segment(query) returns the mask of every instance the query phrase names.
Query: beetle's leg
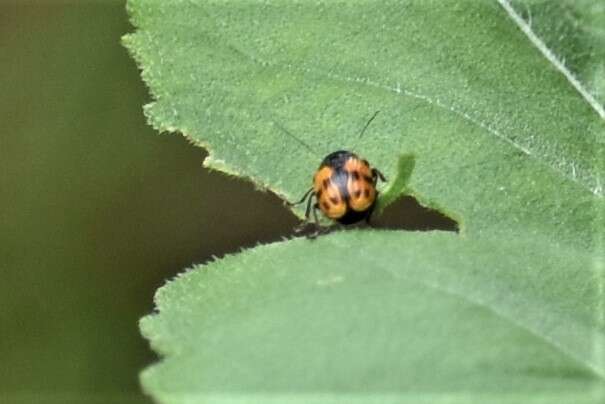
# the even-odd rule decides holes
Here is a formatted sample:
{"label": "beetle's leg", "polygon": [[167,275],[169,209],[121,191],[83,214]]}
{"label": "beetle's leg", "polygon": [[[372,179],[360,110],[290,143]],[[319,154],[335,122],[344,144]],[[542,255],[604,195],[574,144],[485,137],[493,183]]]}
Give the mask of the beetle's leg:
{"label": "beetle's leg", "polygon": [[383,182],[385,182],[387,181],[385,177],[378,169],[374,168],[372,168],[372,175],[374,182],[374,184],[376,184],[378,179],[379,179]]}
{"label": "beetle's leg", "polygon": [[316,223],[317,223],[317,219],[315,211],[315,207],[317,206],[317,203],[313,204],[313,200],[315,196],[316,198],[315,193],[308,198],[305,215],[305,219],[307,222],[309,221],[310,213],[312,205],[313,205],[313,215],[314,213]]}
{"label": "beetle's leg", "polygon": [[308,198],[310,194],[313,190],[313,187],[312,187],[307,191],[306,191],[302,198],[297,202],[291,203],[293,202],[286,201],[287,205],[289,206],[293,206],[298,205],[302,203]]}
{"label": "beetle's leg", "polygon": [[306,227],[306,226],[309,222],[309,220],[311,212],[311,208],[313,203],[313,199],[317,196],[314,194],[309,195],[309,190],[306,194],[306,196],[308,196],[306,209],[305,212],[305,220],[297,226],[294,228],[295,233],[300,233],[304,231]]}
{"label": "beetle's leg", "polygon": [[313,206],[314,227],[315,227],[313,232],[307,235],[307,238],[312,239],[314,239],[322,233],[322,228],[320,227],[319,220],[317,215],[317,211],[319,208],[317,201]]}
{"label": "beetle's leg", "polygon": [[313,205],[313,214],[316,228],[317,227],[319,227],[319,220],[317,215],[317,211],[319,208],[319,206],[317,202]]}

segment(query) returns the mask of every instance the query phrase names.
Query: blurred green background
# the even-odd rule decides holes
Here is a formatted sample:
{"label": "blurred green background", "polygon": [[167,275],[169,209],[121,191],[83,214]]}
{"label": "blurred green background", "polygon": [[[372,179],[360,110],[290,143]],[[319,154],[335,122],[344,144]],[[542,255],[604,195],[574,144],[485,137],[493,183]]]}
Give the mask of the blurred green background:
{"label": "blurred green background", "polygon": [[120,43],[120,36],[132,30],[122,1],[79,2],[1,1],[0,15],[0,239],[0,402],[146,402],[138,387],[138,371],[156,358],[138,333],[137,320],[153,309],[152,294],[164,281],[192,264],[264,240],[278,239],[289,232],[296,221],[276,197],[255,190],[250,184],[202,169],[203,151],[188,144],[181,136],[159,135],[146,125],[141,106],[150,100],[136,67]]}
{"label": "blurred green background", "polygon": [[[138,318],[153,310],[153,293],[163,282],[194,263],[291,234],[297,221],[276,196],[255,190],[252,184],[201,168],[204,151],[192,146],[181,136],[160,135],[146,125],[141,106],[150,100],[134,63],[120,43],[120,36],[131,31],[123,1],[46,1],[0,0],[0,291],[0,403],[98,402],[107,403],[151,401],[140,393],[137,372],[156,358],[138,331]],[[409,198],[388,210],[381,223],[389,227],[422,228],[452,228],[452,223],[420,208]]]}

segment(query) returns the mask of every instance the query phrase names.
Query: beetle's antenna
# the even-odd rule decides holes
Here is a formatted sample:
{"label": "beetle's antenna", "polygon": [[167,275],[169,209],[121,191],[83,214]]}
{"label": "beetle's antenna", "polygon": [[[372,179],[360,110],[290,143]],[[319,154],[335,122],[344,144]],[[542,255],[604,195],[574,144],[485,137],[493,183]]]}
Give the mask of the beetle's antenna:
{"label": "beetle's antenna", "polygon": [[290,132],[278,122],[274,120],[273,119],[273,123],[283,132],[303,146],[311,153],[313,157],[317,157],[317,152],[299,138]]}
{"label": "beetle's antenna", "polygon": [[361,138],[365,131],[373,120],[374,120],[380,111],[376,111],[373,115],[367,122],[365,126],[363,128],[358,136],[358,139]]}

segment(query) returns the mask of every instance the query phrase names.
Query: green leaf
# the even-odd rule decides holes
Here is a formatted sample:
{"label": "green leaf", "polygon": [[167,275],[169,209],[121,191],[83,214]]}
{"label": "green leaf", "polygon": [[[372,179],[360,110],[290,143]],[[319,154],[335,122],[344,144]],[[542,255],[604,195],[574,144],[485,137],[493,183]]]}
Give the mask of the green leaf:
{"label": "green leaf", "polygon": [[[142,320],[141,330],[164,359],[142,373],[143,388],[162,402],[446,402],[600,402],[605,396],[605,265],[603,256],[605,127],[595,74],[604,62],[591,56],[567,68],[557,57],[588,49],[585,40],[573,39],[547,54],[553,36],[539,37],[559,16],[554,12],[542,16],[536,32],[525,29],[519,7],[530,2],[413,1],[333,3],[231,2],[132,0],[127,3],[137,32],[124,39],[140,66],[155,101],[144,109],[151,123],[160,131],[179,132],[210,151],[205,166],[246,178],[292,202],[309,187],[314,170],[327,152],[347,148],[364,156],[390,179],[379,202],[381,208],[405,193],[459,221],[460,234],[364,230],[341,232],[312,241],[299,239],[263,246],[196,268],[160,289],[156,298],[159,312]],[[382,111],[360,139],[357,134],[375,110]],[[542,7],[532,5],[532,19],[541,16]]]}

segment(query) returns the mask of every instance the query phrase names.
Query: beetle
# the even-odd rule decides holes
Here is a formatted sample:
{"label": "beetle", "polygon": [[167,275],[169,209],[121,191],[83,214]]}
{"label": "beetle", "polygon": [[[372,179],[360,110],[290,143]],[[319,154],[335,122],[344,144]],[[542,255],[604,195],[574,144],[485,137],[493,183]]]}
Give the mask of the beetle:
{"label": "beetle", "polygon": [[[352,152],[345,150],[338,150],[327,155],[322,161],[313,177],[313,184],[300,200],[288,205],[293,206],[307,202],[305,219],[308,223],[312,211],[316,229],[320,229],[317,213],[318,208],[329,219],[345,225],[356,223],[365,220],[368,224],[376,203],[378,192],[376,187],[378,180],[386,182],[384,175],[377,169],[371,166],[369,162]],[[378,110],[365,125],[359,136],[361,136],[378,113]]]}

